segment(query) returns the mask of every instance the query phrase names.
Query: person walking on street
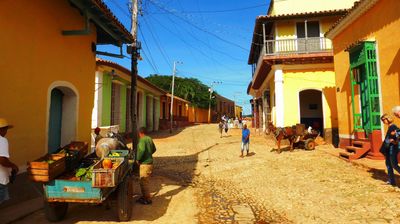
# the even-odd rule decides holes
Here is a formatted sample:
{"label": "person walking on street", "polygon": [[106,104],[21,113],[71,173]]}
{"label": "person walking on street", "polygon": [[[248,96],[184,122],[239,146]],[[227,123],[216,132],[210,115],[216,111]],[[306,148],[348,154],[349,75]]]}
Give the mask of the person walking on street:
{"label": "person walking on street", "polygon": [[152,203],[149,186],[150,178],[153,168],[153,155],[156,151],[155,145],[153,141],[149,136],[145,135],[145,128],[141,127],[139,130],[139,141],[137,147],[137,162],[139,166],[139,179],[142,196],[136,201],[138,202],[147,205]]}
{"label": "person walking on street", "polygon": [[394,169],[399,173],[400,173],[400,168],[398,165],[397,155],[399,151],[398,148],[397,137],[397,133],[398,127],[393,124],[392,125],[393,121],[392,117],[386,114],[381,115],[381,120],[384,124],[388,125],[388,129],[384,140],[381,147],[380,151],[385,157],[385,162],[387,169],[389,179],[387,183],[393,185],[391,186],[396,186],[396,185],[393,168]]}
{"label": "person walking on street", "polygon": [[218,125],[220,136],[221,139],[222,137],[222,136],[224,125],[223,121],[221,120]]}
{"label": "person walking on street", "polygon": [[228,135],[228,131],[229,129],[227,120],[226,122],[225,120],[224,125],[225,134]]}
{"label": "person walking on street", "polygon": [[12,128],[14,126],[9,125],[6,119],[0,118],[0,204],[1,204],[6,201],[9,200],[9,196],[7,184],[10,182],[10,176],[16,177],[15,176],[18,172],[18,167],[13,163],[9,160],[10,155],[9,154],[9,146],[8,141],[5,137],[7,133],[8,129]]}
{"label": "person walking on street", "polygon": [[250,131],[251,130],[247,129],[247,125],[245,124],[243,125],[242,134],[241,150],[241,154],[240,157],[243,157],[243,151],[246,150],[246,156],[249,156],[249,145],[250,135]]}

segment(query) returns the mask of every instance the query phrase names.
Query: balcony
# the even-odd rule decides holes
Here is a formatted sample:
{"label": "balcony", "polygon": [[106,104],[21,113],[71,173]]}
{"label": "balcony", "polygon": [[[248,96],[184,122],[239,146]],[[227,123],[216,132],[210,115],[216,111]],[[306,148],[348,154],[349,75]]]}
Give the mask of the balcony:
{"label": "balcony", "polygon": [[287,55],[298,54],[324,53],[332,53],[332,44],[330,40],[326,38],[322,37],[313,37],[311,38],[301,38],[293,39],[271,40],[266,40],[262,50],[262,56],[265,51],[264,55],[271,56]]}
{"label": "balcony", "polygon": [[273,64],[284,64],[288,65],[299,64],[331,63],[333,63],[333,53],[331,40],[323,37],[313,37],[311,38],[283,39],[281,40],[265,40],[264,44],[260,50],[260,53],[257,62],[253,66],[253,81],[252,88],[257,89],[261,86],[264,80],[270,71]]}

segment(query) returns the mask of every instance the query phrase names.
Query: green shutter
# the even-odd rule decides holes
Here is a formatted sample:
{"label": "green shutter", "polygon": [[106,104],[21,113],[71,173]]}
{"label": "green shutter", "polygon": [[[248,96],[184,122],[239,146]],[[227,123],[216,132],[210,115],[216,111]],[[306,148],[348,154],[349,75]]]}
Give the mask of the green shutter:
{"label": "green shutter", "polygon": [[[350,75],[351,83],[352,103],[352,107],[354,126],[355,130],[363,129],[367,135],[374,130],[381,130],[380,121],[379,90],[378,83],[378,76],[376,62],[376,51],[374,42],[363,42],[358,45],[350,49]],[[355,103],[355,91],[356,87],[359,91],[360,97],[360,108],[356,108]]]}

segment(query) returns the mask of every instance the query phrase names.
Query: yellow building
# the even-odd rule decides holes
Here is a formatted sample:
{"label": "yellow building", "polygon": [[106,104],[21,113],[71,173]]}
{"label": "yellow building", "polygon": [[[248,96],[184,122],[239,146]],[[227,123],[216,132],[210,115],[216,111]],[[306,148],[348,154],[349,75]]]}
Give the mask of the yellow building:
{"label": "yellow building", "polygon": [[[400,104],[400,81],[399,77],[400,65],[400,4],[398,0],[363,0],[354,6],[325,36],[333,40],[336,78],[337,102],[339,117],[339,125],[340,147],[352,145],[356,147],[348,147],[354,154],[345,153],[341,155],[354,160],[369,151],[368,156],[375,159],[383,158],[379,150],[386,129],[381,123],[379,117],[384,113],[390,113],[393,106]],[[397,125],[400,124],[397,118]]]}
{"label": "yellow building", "polygon": [[37,158],[49,152],[54,151],[73,140],[90,142],[91,134],[91,118],[95,85],[96,59],[96,44],[108,44],[119,45],[132,42],[133,38],[120,22],[118,22],[102,1],[82,0],[33,1],[27,0],[2,0],[0,4],[0,29],[3,35],[0,35],[0,82],[2,86],[0,90],[0,117],[4,117],[15,127],[8,132],[7,137],[9,141],[11,160],[16,162],[20,169],[24,171],[26,162]]}
{"label": "yellow building", "polygon": [[272,0],[267,15],[257,17],[248,62],[253,68],[253,77],[247,92],[254,97],[252,101],[253,120],[255,127],[264,131],[269,121],[279,127],[290,126],[301,123],[319,130],[325,136],[327,141],[331,142],[333,137],[337,135],[337,110],[335,90],[335,77],[333,61],[332,45],[330,40],[324,37],[325,32],[350,8],[354,0],[342,0],[332,1],[318,0],[300,1],[296,0],[278,1]]}
{"label": "yellow building", "polygon": [[243,114],[243,108],[241,106],[237,105],[235,105],[235,117],[240,118],[242,118]]}

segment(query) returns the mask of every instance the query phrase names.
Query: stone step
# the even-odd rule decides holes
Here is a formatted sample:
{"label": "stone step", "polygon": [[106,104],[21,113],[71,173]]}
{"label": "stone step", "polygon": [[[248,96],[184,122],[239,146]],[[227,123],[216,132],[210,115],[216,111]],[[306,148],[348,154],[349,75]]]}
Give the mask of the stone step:
{"label": "stone step", "polygon": [[346,146],[346,151],[349,153],[355,153],[358,151],[356,150],[361,150],[364,148],[353,146]]}
{"label": "stone step", "polygon": [[357,146],[362,148],[367,147],[368,147],[369,149],[370,143],[369,141],[363,141],[355,140],[357,141],[353,141],[353,146]]}
{"label": "stone step", "polygon": [[347,152],[340,152],[339,155],[340,157],[346,159],[350,159],[351,154]]}

